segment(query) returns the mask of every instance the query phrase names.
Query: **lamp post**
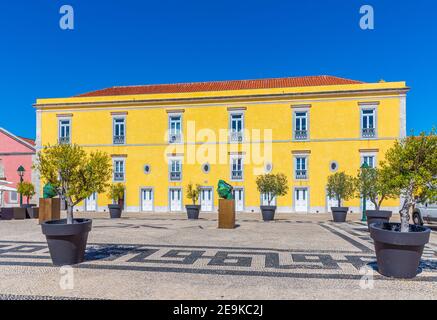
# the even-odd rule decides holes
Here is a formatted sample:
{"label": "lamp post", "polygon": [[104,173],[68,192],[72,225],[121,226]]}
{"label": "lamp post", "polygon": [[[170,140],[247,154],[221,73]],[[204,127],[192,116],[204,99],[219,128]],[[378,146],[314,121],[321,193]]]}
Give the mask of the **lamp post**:
{"label": "lamp post", "polygon": [[[22,166],[20,166],[17,170],[17,172],[20,178],[20,183],[24,182],[23,181],[23,178],[25,171],[24,167]],[[23,198],[21,192],[20,194],[20,207],[22,207],[23,203]]]}
{"label": "lamp post", "polygon": [[[362,213],[362,217],[361,221],[364,222],[368,221],[367,220],[366,211],[366,206],[367,198],[366,194],[363,194],[363,204]],[[361,167],[361,169],[368,169],[369,167],[369,166],[365,161]]]}

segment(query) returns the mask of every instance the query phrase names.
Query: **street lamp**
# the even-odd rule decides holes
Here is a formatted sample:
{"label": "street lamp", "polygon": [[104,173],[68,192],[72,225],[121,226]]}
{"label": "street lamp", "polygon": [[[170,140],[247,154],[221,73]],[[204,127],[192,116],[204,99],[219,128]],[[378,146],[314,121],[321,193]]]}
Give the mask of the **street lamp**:
{"label": "street lamp", "polygon": [[[17,170],[17,172],[20,178],[20,183],[24,182],[23,181],[23,177],[25,172],[25,168],[22,166],[20,166]],[[21,192],[20,194],[20,206],[24,205],[23,204],[23,198]]]}
{"label": "street lamp", "polygon": [[[368,221],[367,220],[366,211],[366,206],[367,198],[366,194],[363,194],[363,202],[362,217],[361,221],[364,222]],[[361,167],[361,169],[369,169],[369,166],[365,161]]]}

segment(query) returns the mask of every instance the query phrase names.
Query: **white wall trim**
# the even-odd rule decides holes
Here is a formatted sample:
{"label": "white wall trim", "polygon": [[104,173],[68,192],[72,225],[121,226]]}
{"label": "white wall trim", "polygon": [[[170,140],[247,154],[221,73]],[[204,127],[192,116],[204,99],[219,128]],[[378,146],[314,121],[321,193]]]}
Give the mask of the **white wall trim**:
{"label": "white wall trim", "polygon": [[402,139],[406,138],[407,134],[407,112],[406,99],[406,95],[402,95],[401,97],[400,95],[400,139]]}

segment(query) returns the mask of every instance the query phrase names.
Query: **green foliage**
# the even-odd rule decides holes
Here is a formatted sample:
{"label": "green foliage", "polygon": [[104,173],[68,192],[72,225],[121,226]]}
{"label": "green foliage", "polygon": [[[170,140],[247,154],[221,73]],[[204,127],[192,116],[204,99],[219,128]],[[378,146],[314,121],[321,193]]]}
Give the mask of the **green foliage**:
{"label": "green foliage", "polygon": [[343,172],[338,172],[328,177],[327,192],[329,197],[337,199],[338,203],[338,207],[341,207],[342,200],[343,201],[351,199],[354,195],[355,189],[354,182],[354,178],[348,175]]}
{"label": "green foliage", "polygon": [[124,200],[125,186],[121,183],[115,183],[117,184],[112,184],[110,187],[108,195],[110,199],[114,200],[117,204],[118,203],[123,200]]}
{"label": "green foliage", "polygon": [[376,210],[379,210],[381,206],[383,201],[389,198],[393,198],[397,197],[392,184],[392,180],[390,176],[391,172],[387,169],[369,168],[363,168],[359,170],[357,178],[355,180],[355,188],[359,197],[363,198],[365,197],[371,201],[375,206]]}
{"label": "green foliage", "polygon": [[56,144],[58,145],[44,147],[37,155],[37,161],[33,168],[39,171],[42,178],[46,183],[50,183],[59,195],[67,201],[68,211],[67,219],[69,223],[73,223],[73,207],[88,197],[95,192],[100,193],[104,192],[108,186],[108,182],[111,176],[111,158],[105,152],[95,151],[88,154],[79,146],[72,144]]}
{"label": "green foliage", "polygon": [[281,173],[277,174],[269,174],[261,175],[256,178],[256,182],[258,191],[263,194],[267,194],[269,206],[275,197],[284,196],[287,194],[289,189],[287,177]]}
{"label": "green foliage", "polygon": [[27,198],[27,204],[29,204],[29,200],[35,195],[35,188],[33,184],[29,182],[22,182],[18,184],[17,189],[18,193]]}
{"label": "green foliage", "polygon": [[188,186],[186,193],[187,198],[193,201],[193,205],[196,205],[197,201],[198,201],[201,188],[197,183],[195,188],[191,182]]}
{"label": "green foliage", "polygon": [[386,154],[386,160],[381,164],[383,168],[389,172],[393,192],[398,196],[403,197],[404,201],[401,212],[402,228],[404,232],[408,231],[409,212],[417,202],[427,201],[433,203],[437,202],[437,137],[433,128],[428,136],[424,131],[418,136],[410,136],[396,143]]}
{"label": "green foliage", "polygon": [[49,183],[46,183],[43,188],[43,197],[44,199],[48,199],[53,198],[57,196],[57,192],[55,188]]}
{"label": "green foliage", "polygon": [[233,198],[233,187],[224,181],[219,179],[217,191],[219,195],[220,198],[223,199],[232,200]]}

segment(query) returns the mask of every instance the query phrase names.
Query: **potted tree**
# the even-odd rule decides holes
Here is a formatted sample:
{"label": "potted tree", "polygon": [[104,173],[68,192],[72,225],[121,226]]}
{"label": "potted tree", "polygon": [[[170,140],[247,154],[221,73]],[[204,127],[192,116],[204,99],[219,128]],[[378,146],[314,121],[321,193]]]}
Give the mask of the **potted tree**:
{"label": "potted tree", "polygon": [[124,202],[125,186],[121,183],[115,183],[117,184],[112,184],[109,190],[109,194],[108,195],[111,200],[112,198],[113,204],[108,205],[109,210],[111,219],[116,219],[121,218],[121,216],[124,206]]}
{"label": "potted tree", "polygon": [[257,188],[260,193],[266,195],[268,204],[267,206],[260,206],[262,215],[264,221],[273,221],[277,207],[270,205],[275,197],[284,196],[288,193],[288,181],[286,176],[281,173],[276,174],[267,174],[258,176],[256,180]]}
{"label": "potted tree", "polygon": [[201,206],[196,204],[199,198],[200,190],[200,186],[198,185],[197,184],[195,188],[192,183],[190,183],[187,188],[186,195],[188,199],[192,200],[192,205],[186,205],[187,215],[189,220],[195,220],[199,218],[199,214],[201,207]]}
{"label": "potted tree", "polygon": [[381,210],[382,203],[387,199],[396,197],[392,187],[392,177],[390,177],[390,170],[385,169],[372,168],[365,166],[360,169],[355,182],[356,189],[359,197],[363,199],[369,199],[375,207],[375,210],[366,209],[367,222],[370,232],[370,224],[378,222],[389,222],[392,215],[392,211]]}
{"label": "potted tree", "polygon": [[34,185],[32,183],[26,182],[20,182],[17,187],[17,192],[21,194],[22,196],[26,197],[26,203],[21,206],[26,209],[28,217],[31,218],[37,218],[36,214],[37,210],[33,210],[34,205],[30,204],[30,199],[36,194]]}
{"label": "potted tree", "polygon": [[105,153],[98,151],[87,154],[80,146],[68,144],[60,144],[53,146],[46,146],[37,154],[37,161],[34,167],[39,171],[42,179],[51,184],[58,195],[67,201],[67,219],[46,221],[41,224],[43,233],[46,237],[53,264],[58,265],[73,265],[83,261],[88,235],[92,227],[92,221],[88,219],[74,219],[73,212],[75,206],[95,192],[104,192],[111,175],[111,158]]}
{"label": "potted tree", "polygon": [[329,197],[337,199],[338,203],[338,207],[332,207],[331,209],[333,217],[334,222],[345,222],[349,208],[347,207],[342,207],[342,201],[346,201],[352,198],[354,194],[354,178],[348,175],[343,172],[338,172],[328,177],[327,192]]}
{"label": "potted tree", "polygon": [[419,199],[426,199],[430,202],[437,202],[437,139],[434,128],[429,135],[423,133],[419,136],[410,136],[396,143],[386,154],[385,162],[381,164],[384,169],[389,171],[392,181],[392,187],[394,191],[402,200],[400,213],[401,223],[375,223],[370,225],[370,233],[374,242],[379,272],[384,276],[399,278],[414,278],[417,273],[424,247],[429,242],[430,234],[429,228],[409,224],[410,213]]}

